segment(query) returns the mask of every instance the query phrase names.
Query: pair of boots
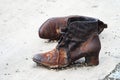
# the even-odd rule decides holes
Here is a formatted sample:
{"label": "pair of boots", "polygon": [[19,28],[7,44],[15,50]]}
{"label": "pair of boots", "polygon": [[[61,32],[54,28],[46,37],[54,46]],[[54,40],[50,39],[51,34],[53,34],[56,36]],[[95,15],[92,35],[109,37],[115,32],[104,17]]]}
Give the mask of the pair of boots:
{"label": "pair of boots", "polygon": [[83,57],[85,57],[85,62],[86,64],[91,66],[94,65],[98,65],[99,63],[99,54],[101,47],[101,46],[98,34],[99,33],[98,26],[99,28],[98,20],[96,19],[89,19],[77,17],[78,18],[74,17],[76,18],[72,17],[74,18],[69,18],[67,22],[67,26],[63,29],[62,28],[60,33],[61,35],[57,45],[54,49],[50,51],[45,53],[37,54],[33,57],[33,61],[37,63],[38,64],[51,68],[60,68],[65,67],[69,65],[73,62],[74,62],[79,59]]}

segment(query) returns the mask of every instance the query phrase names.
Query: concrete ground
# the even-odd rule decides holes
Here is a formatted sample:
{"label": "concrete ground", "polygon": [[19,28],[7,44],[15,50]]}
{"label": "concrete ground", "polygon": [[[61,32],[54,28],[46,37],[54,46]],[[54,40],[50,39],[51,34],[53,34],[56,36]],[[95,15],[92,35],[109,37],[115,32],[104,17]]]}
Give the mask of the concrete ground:
{"label": "concrete ground", "polygon": [[[115,67],[118,63],[120,63],[120,14],[120,0],[0,0],[0,80],[101,80],[105,78]],[[38,36],[38,30],[40,26],[45,21],[49,18],[59,16],[67,16],[70,15],[78,15],[89,16],[93,17],[98,18],[108,24],[108,28],[101,33],[100,37],[102,48],[100,52],[100,64],[97,66],[91,67],[81,66],[83,65],[76,67],[74,66],[70,68],[62,70],[50,70],[36,65],[32,60],[33,55],[37,53],[40,53],[48,51],[54,48],[57,44],[57,42],[51,43],[45,43],[46,40],[40,39]]]}

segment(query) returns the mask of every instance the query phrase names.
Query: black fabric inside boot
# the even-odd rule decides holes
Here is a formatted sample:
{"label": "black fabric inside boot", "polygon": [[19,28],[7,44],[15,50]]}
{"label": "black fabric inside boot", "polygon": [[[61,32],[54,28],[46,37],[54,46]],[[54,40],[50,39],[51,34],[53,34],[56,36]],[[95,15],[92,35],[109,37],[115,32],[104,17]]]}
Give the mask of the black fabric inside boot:
{"label": "black fabric inside boot", "polygon": [[67,22],[68,25],[73,22],[76,21],[97,21],[99,20],[91,17],[79,16],[81,17],[72,17],[68,19],[68,24]]}
{"label": "black fabric inside boot", "polygon": [[104,29],[105,28],[107,28],[107,24],[106,24],[100,20],[95,18],[83,16],[78,16],[80,17],[75,16],[77,17],[73,17],[69,18],[67,23],[68,25],[73,22],[76,21],[94,21],[98,22],[98,28],[97,26],[98,32],[99,35]]}

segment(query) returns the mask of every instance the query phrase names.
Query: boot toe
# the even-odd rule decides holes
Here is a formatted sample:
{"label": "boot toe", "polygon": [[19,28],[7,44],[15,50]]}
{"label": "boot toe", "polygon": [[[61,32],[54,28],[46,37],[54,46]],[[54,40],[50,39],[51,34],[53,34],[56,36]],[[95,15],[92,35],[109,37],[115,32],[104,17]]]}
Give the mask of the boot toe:
{"label": "boot toe", "polygon": [[41,58],[40,54],[36,54],[35,56],[34,54],[33,60],[34,62],[39,63],[41,62]]}

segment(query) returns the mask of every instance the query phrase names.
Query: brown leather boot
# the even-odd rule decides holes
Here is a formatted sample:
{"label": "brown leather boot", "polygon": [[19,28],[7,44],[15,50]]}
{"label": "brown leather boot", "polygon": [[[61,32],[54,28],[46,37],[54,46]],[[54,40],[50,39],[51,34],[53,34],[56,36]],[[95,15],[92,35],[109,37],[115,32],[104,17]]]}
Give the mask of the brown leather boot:
{"label": "brown leather boot", "polygon": [[105,28],[107,28],[107,24],[104,23],[98,19],[90,17],[82,16],[73,15],[73,16],[59,17],[51,18],[44,22],[41,26],[38,33],[40,38],[47,39],[51,40],[49,41],[55,40],[59,40],[61,36],[60,32],[61,32],[62,29],[66,28],[67,24],[68,23],[72,21],[72,22],[75,21],[93,21],[94,20],[95,22],[95,19],[98,23],[98,28],[97,26],[98,32],[99,35],[104,29]]}
{"label": "brown leather boot", "polygon": [[76,21],[70,22],[65,30],[63,30],[61,38],[58,43],[58,44],[55,49],[54,49],[51,51],[45,53],[37,54],[33,57],[33,61],[39,64],[52,68],[58,68],[65,67],[69,65],[73,62],[79,59],[80,58],[85,57],[85,62],[89,65],[98,65],[99,63],[99,52],[101,48],[100,41],[98,35],[98,29],[95,27],[98,27],[98,22],[93,20],[94,21]]}

